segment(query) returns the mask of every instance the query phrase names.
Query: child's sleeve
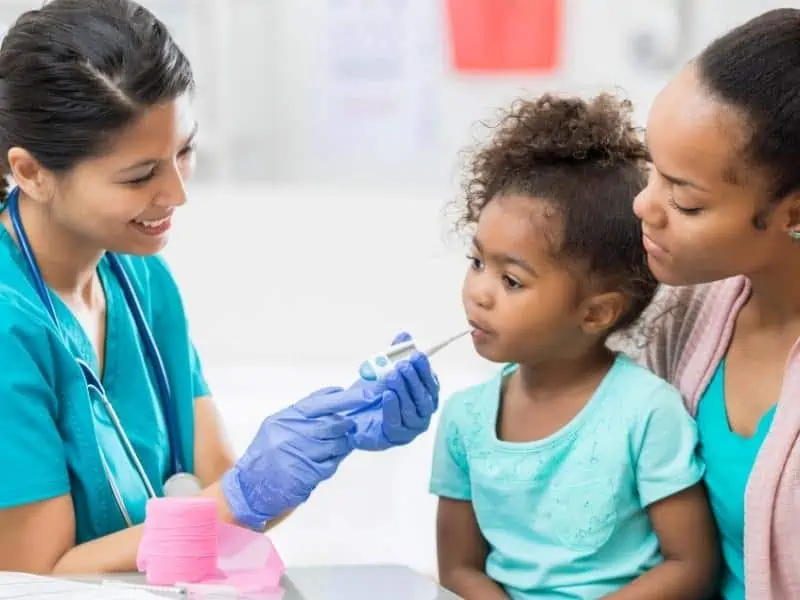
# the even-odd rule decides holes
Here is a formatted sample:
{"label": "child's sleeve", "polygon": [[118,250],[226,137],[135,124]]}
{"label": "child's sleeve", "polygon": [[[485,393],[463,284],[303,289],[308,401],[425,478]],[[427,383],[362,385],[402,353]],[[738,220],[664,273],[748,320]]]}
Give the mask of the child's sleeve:
{"label": "child's sleeve", "polygon": [[457,395],[450,398],[444,405],[439,422],[436,436],[430,485],[430,492],[437,496],[466,501],[471,500],[471,490],[465,444],[459,426],[458,417],[459,407],[462,403]]}
{"label": "child's sleeve", "polygon": [[698,437],[695,421],[686,411],[680,393],[665,381],[647,398],[643,399],[643,410],[635,428],[633,441],[635,456],[637,487],[643,508],[688,488],[699,482],[704,474],[704,467],[697,453]]}

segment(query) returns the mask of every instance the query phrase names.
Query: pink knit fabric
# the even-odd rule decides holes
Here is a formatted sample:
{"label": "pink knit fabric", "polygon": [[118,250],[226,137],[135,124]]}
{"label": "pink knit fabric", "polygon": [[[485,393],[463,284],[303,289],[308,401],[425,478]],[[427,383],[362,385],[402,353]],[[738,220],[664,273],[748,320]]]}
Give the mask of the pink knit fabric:
{"label": "pink knit fabric", "polygon": [[[787,362],[782,389],[771,428],[758,455],[748,482],[745,506],[745,566],[747,598],[755,600],[783,600],[800,599],[800,421],[800,343],[795,343]],[[682,391],[688,411],[694,416],[701,396],[728,347],[737,315],[750,293],[750,283],[742,276],[713,283],[683,288],[665,288],[649,312],[650,318],[655,316],[651,330],[646,333],[646,343],[638,350],[629,343],[619,346]],[[666,306],[670,311],[657,318]]]}

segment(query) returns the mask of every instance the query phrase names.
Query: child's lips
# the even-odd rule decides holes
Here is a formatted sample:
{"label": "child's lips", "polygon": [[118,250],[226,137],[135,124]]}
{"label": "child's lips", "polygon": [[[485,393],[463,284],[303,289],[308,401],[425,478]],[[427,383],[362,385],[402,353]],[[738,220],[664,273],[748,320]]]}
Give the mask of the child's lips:
{"label": "child's lips", "polygon": [[490,336],[494,333],[487,327],[481,323],[474,320],[469,320],[468,322],[472,330],[471,335],[474,341],[484,340]]}

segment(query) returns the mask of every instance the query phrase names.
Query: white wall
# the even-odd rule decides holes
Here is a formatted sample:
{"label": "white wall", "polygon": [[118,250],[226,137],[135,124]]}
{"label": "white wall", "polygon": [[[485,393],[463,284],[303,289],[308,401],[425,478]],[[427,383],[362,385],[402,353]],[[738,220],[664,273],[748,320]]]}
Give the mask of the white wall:
{"label": "white wall", "polygon": [[[800,5],[796,0],[563,0],[564,12],[562,62],[554,73],[511,77],[464,76],[450,71],[443,0],[394,0],[399,9],[398,33],[409,38],[410,59],[403,64],[415,84],[401,88],[405,101],[419,104],[426,142],[408,152],[378,138],[341,148],[332,143],[323,118],[331,103],[331,55],[330,7],[357,2],[369,7],[369,0],[139,0],[167,22],[193,62],[199,86],[198,105],[202,121],[200,179],[332,183],[361,188],[426,190],[452,187],[456,152],[471,140],[471,125],[517,96],[551,90],[587,93],[609,88],[621,90],[636,103],[640,120],[644,120],[647,106],[669,74],[717,34],[768,8]],[[658,33],[668,51],[676,39],[675,60],[662,69],[648,68],[637,61],[633,39],[644,32]],[[0,26],[11,22],[21,10],[39,7],[43,0],[0,0]],[[673,23],[671,9],[681,5],[685,21],[684,37]]]}
{"label": "white wall", "polygon": [[[520,76],[478,76],[455,74],[450,68],[443,0],[397,0],[394,5],[406,7],[396,29],[408,40],[409,59],[400,66],[409,74],[406,83],[398,83],[404,104],[414,103],[419,107],[417,122],[409,117],[409,130],[424,119],[425,139],[412,149],[377,138],[338,147],[323,119],[332,102],[330,55],[335,45],[331,41],[329,6],[357,2],[368,7],[370,0],[340,0],[336,3],[311,0],[183,0],[192,6],[205,7],[196,17],[206,35],[199,43],[189,46],[190,54],[197,55],[198,79],[210,114],[206,121],[217,136],[205,139],[219,148],[206,161],[207,174],[300,183],[330,183],[383,190],[444,188],[452,185],[457,151],[472,140],[472,124],[508,104],[512,98],[550,90],[587,93],[616,88],[634,101],[640,121],[644,122],[647,107],[668,76],[716,35],[766,9],[781,6],[800,6],[798,0],[564,0],[563,47],[560,69],[552,73]],[[675,61],[661,69],[648,68],[635,58],[634,37],[644,32],[656,33],[669,54],[675,41]],[[678,6],[686,18],[684,40],[671,21],[671,9]],[[146,0],[155,8],[180,4],[179,0]],[[173,8],[166,16],[181,14]]]}

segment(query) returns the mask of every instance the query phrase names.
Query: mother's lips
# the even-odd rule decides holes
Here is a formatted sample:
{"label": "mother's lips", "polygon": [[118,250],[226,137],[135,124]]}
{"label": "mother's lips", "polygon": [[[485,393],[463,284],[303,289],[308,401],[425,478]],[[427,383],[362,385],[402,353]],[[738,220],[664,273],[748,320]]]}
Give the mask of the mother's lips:
{"label": "mother's lips", "polygon": [[648,254],[663,255],[669,254],[667,250],[661,245],[656,242],[650,237],[648,235],[644,234],[642,238],[644,248]]}

